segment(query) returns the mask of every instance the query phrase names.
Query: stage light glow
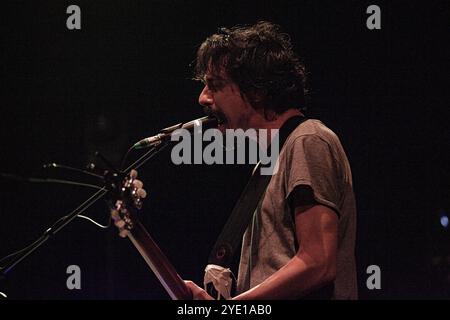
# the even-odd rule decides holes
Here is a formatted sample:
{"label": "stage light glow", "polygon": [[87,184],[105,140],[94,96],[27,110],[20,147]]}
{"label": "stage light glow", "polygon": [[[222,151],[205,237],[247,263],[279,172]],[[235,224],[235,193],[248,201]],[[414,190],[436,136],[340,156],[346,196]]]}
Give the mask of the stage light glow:
{"label": "stage light glow", "polygon": [[445,228],[448,228],[449,223],[449,219],[448,216],[444,215],[442,215],[440,219],[441,226]]}

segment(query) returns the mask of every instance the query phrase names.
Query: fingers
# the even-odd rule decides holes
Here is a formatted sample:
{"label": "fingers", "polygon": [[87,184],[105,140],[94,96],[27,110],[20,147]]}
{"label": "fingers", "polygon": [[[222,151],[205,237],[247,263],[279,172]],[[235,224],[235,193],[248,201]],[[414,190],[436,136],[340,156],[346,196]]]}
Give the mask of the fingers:
{"label": "fingers", "polygon": [[196,300],[214,300],[207,292],[193,282],[188,280],[184,280],[185,283],[189,290],[191,291],[193,299]]}
{"label": "fingers", "polygon": [[191,292],[194,299],[195,299],[196,296],[202,289],[199,287],[193,282],[189,280],[184,280],[185,283],[188,288]]}

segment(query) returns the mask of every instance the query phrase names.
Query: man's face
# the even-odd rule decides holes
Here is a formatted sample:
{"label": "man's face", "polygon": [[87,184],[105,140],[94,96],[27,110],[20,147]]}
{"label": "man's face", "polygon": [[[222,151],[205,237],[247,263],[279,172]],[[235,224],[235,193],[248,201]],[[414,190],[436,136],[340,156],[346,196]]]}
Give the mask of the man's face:
{"label": "man's face", "polygon": [[224,123],[220,124],[219,125],[218,129],[223,132],[227,129],[236,129],[240,128],[245,130],[252,127],[252,119],[255,114],[255,110],[251,106],[247,100],[242,96],[238,86],[226,77],[207,74],[204,80],[205,86],[199,97],[199,103],[203,106],[209,107],[213,113],[224,120]]}

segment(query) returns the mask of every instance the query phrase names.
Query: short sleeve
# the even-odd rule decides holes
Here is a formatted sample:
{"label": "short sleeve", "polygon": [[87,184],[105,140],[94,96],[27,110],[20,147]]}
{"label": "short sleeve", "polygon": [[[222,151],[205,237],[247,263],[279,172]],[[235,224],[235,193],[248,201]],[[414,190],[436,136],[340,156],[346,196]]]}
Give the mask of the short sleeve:
{"label": "short sleeve", "polygon": [[[298,190],[311,189],[314,201],[331,208],[340,216],[339,204],[340,200],[339,176],[340,176],[338,163],[336,161],[329,143],[317,135],[312,134],[295,137],[286,147],[286,169],[285,174],[286,200],[291,201],[294,197],[296,203],[301,203],[303,199],[295,199],[306,193],[298,192]],[[311,200],[305,199],[306,202]]]}

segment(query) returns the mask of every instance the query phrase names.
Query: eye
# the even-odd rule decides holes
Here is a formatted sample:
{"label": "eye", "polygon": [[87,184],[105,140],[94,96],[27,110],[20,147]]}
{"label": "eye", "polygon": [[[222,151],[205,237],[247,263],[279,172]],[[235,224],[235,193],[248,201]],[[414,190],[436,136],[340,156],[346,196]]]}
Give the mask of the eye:
{"label": "eye", "polygon": [[201,81],[203,85],[207,87],[209,91],[214,91],[216,90],[212,80],[202,79]]}
{"label": "eye", "polygon": [[226,85],[226,81],[224,79],[218,78],[209,77],[205,77],[202,81],[204,85],[206,85],[210,91],[215,92],[222,90],[225,86]]}
{"label": "eye", "polygon": [[214,92],[216,92],[218,89],[215,83],[214,82],[211,82],[207,83],[207,85],[209,89],[210,90]]}
{"label": "eye", "polygon": [[214,92],[218,91],[224,88],[225,84],[225,82],[221,80],[212,80],[207,82],[207,85],[210,90]]}

